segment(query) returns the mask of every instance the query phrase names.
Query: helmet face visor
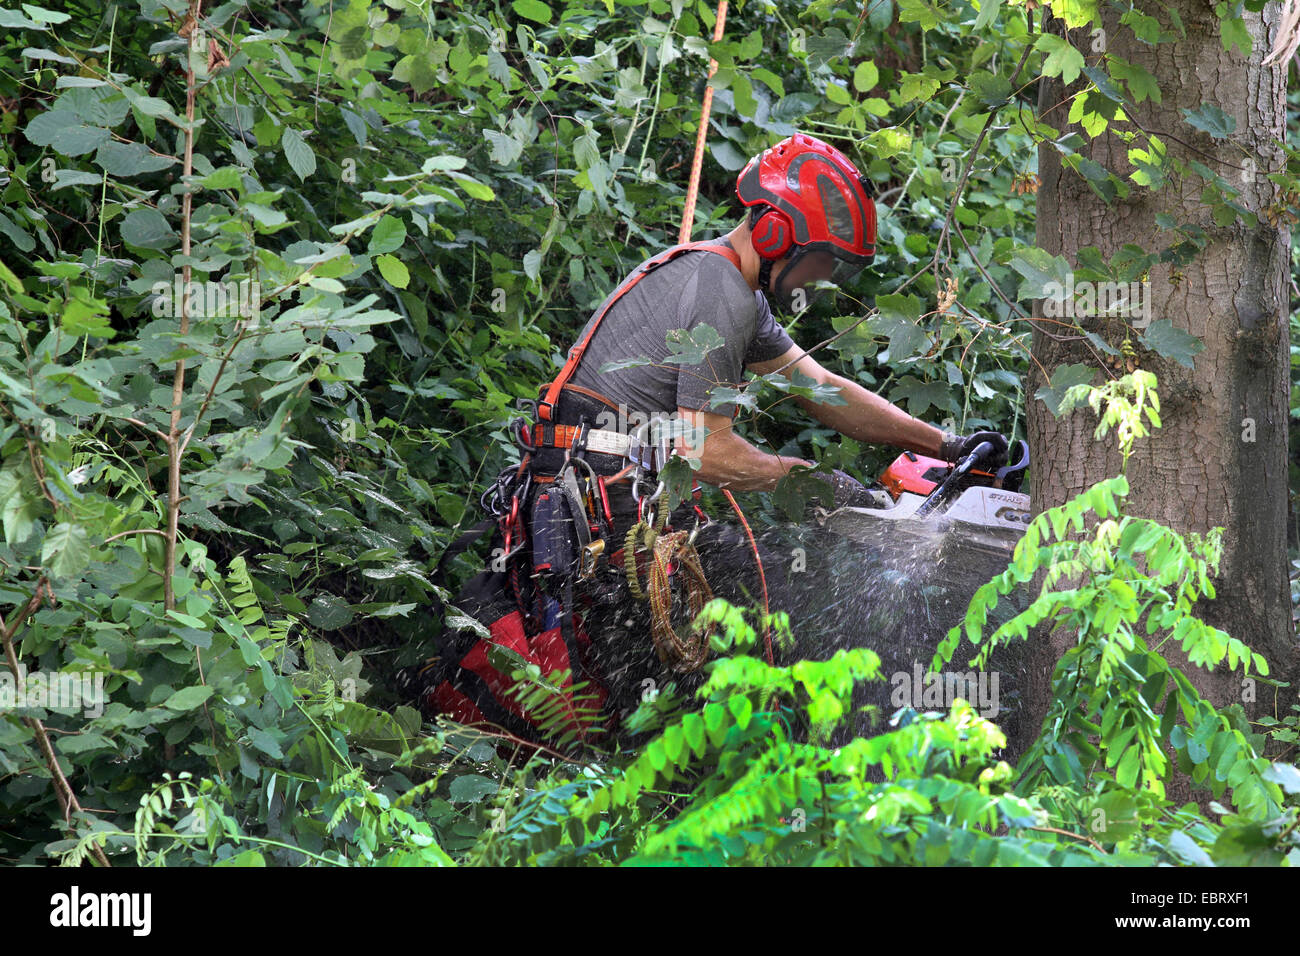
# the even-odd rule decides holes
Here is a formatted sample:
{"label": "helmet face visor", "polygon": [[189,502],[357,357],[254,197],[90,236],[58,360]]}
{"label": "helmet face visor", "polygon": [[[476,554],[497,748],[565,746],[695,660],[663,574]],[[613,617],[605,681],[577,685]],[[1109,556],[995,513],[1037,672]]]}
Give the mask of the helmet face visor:
{"label": "helmet face visor", "polygon": [[841,287],[856,276],[870,260],[864,257],[852,256],[833,246],[824,245],[817,247],[797,247],[790,256],[790,262],[771,283],[778,304],[783,312],[791,314],[801,311],[814,300],[820,291],[818,283],[830,283]]}

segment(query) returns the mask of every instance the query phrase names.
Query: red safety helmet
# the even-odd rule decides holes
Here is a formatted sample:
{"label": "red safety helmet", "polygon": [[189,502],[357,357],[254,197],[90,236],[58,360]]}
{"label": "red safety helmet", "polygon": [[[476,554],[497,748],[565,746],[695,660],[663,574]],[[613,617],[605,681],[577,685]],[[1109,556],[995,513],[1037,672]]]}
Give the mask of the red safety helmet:
{"label": "red safety helmet", "polygon": [[[736,192],[741,204],[751,208],[751,242],[760,259],[759,287],[774,292],[779,302],[788,305],[793,289],[783,288],[783,279],[790,275],[800,259],[812,253],[823,253],[833,265],[830,280],[841,286],[874,259],[876,240],[876,210],[869,193],[870,183],[839,150],[814,137],[799,132],[751,159],[737,178]],[[788,256],[791,260],[769,289],[769,279],[773,262]]]}

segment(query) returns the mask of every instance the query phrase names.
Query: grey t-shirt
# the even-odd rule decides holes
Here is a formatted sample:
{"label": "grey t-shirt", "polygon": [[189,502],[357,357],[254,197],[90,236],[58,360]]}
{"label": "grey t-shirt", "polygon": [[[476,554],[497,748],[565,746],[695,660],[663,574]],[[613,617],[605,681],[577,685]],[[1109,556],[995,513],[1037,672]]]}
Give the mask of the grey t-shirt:
{"label": "grey t-shirt", "polygon": [[[711,405],[710,390],[718,384],[736,386],[743,381],[745,365],[777,358],[795,343],[773,316],[763,293],[752,290],[729,258],[710,252],[696,251],[683,254],[646,275],[611,308],[594,335],[571,382],[593,390],[647,418],[655,412],[673,413],[678,406],[732,416],[734,403]],[[693,330],[700,325],[711,325],[726,343],[710,352],[702,363],[694,365],[663,364],[671,352],[665,337],[673,329]],[[649,359],[652,364],[599,373],[606,362],[638,357]],[[577,339],[584,337],[599,308]],[[712,244],[727,246],[721,238]]]}

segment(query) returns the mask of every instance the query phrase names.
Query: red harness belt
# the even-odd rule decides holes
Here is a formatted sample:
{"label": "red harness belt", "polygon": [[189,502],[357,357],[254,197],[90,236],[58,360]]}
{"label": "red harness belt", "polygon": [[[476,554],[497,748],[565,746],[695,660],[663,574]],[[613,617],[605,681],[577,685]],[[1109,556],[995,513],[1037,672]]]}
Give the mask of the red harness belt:
{"label": "red harness belt", "polygon": [[543,388],[545,393],[540,397],[537,408],[538,418],[545,422],[551,421],[555,403],[576,371],[585,351],[603,320],[615,303],[643,278],[655,269],[687,252],[699,250],[715,253],[726,257],[739,270],[743,269],[739,256],[731,247],[711,245],[708,241],[698,241],[677,246],[669,249],[648,261],[619,288],[597,315],[585,335],[570,351],[565,365],[555,379]]}

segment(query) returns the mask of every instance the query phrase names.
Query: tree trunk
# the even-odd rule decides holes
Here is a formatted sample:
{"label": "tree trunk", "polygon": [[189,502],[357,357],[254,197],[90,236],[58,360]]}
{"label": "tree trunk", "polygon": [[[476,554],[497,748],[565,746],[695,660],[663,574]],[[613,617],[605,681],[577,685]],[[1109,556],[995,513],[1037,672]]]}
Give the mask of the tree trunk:
{"label": "tree trunk", "polygon": [[[1242,191],[1236,201],[1260,217],[1254,229],[1240,221],[1219,229],[1199,196],[1204,184],[1198,177],[1172,178],[1157,192],[1134,186],[1127,199],[1105,203],[1048,143],[1040,146],[1036,244],[1077,264],[1078,249],[1095,245],[1106,260],[1128,242],[1154,252],[1172,241],[1154,222],[1159,212],[1205,228],[1211,241],[1195,260],[1178,271],[1163,263],[1149,273],[1153,320],[1167,319],[1205,343],[1193,371],[1138,347],[1138,363],[1158,376],[1163,427],[1137,442],[1129,466],[1129,513],[1158,520],[1183,533],[1224,527],[1224,558],[1215,585],[1218,598],[1197,608],[1204,620],[1241,639],[1268,659],[1273,677],[1294,676],[1298,655],[1291,622],[1286,543],[1288,487],[1289,357],[1289,230],[1270,226],[1263,210],[1277,199],[1278,188],[1264,176],[1283,167],[1284,155],[1272,142],[1284,135],[1286,64],[1261,66],[1277,30],[1277,5],[1244,16],[1254,44],[1250,55],[1224,51],[1212,5],[1200,0],[1140,5],[1169,27],[1168,7],[1176,8],[1186,27],[1186,38],[1151,46],[1137,40],[1108,8],[1104,20],[1106,51],[1147,69],[1159,83],[1164,101],[1139,103],[1133,120],[1162,138],[1173,158],[1202,162]],[[1041,401],[1030,400],[1027,423],[1034,463],[1031,492],[1036,511],[1055,506],[1121,469],[1113,434],[1104,443],[1092,440],[1097,417],[1086,407],[1057,420]],[[1035,644],[1027,694],[1027,733],[1035,734],[1050,696],[1050,671],[1065,646],[1060,634]],[[1032,353],[1048,373],[1065,363],[1103,364],[1086,341],[1056,341],[1063,328],[1036,324]],[[1190,667],[1180,650],[1167,655],[1216,706],[1245,700],[1241,673]],[[1125,180],[1132,170],[1125,145],[1111,130],[1084,145],[1082,153]],[[1217,139],[1186,124],[1179,109],[1214,103],[1237,121],[1228,139]],[[1039,116],[1063,134],[1069,129],[1067,93],[1059,77],[1040,81]],[[1100,61],[1088,28],[1069,30],[1068,39],[1092,65]],[[1081,324],[1118,346],[1124,323],[1082,319]],[[1274,712],[1273,688],[1260,684],[1256,712]],[[1027,379],[1029,397],[1046,384],[1036,364]],[[1052,20],[1053,32],[1065,34],[1063,23]],[[1291,699],[1281,699],[1278,708],[1285,714]]]}

